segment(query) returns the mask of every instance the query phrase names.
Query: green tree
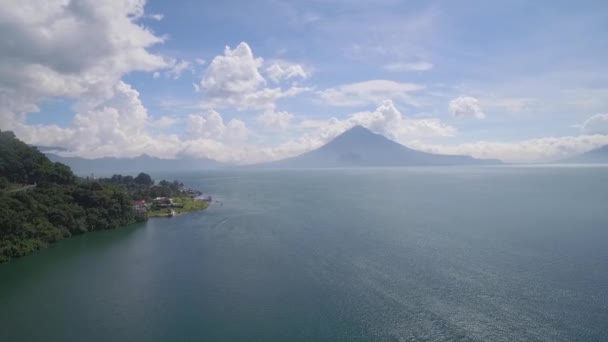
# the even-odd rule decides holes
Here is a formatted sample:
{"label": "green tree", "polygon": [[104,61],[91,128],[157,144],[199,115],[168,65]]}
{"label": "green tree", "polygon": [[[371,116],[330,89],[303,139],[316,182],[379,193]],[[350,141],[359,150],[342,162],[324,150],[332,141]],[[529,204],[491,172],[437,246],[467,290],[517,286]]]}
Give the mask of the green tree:
{"label": "green tree", "polygon": [[134,178],[134,182],[141,185],[147,185],[149,186],[154,184],[154,182],[151,177],[151,176],[147,174],[142,172],[138,176]]}

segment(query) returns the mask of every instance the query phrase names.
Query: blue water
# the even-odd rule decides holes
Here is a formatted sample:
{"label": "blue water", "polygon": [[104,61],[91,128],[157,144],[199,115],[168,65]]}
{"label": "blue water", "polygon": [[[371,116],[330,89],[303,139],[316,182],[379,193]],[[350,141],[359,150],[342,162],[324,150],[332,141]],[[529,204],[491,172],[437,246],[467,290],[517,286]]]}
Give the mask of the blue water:
{"label": "blue water", "polygon": [[0,266],[0,341],[183,341],[313,341],[608,341],[608,167],[490,167],[462,168],[458,167],[346,170],[272,171],[222,171],[158,176],[182,179],[188,186],[200,188],[219,200],[206,211],[73,238],[40,253]]}

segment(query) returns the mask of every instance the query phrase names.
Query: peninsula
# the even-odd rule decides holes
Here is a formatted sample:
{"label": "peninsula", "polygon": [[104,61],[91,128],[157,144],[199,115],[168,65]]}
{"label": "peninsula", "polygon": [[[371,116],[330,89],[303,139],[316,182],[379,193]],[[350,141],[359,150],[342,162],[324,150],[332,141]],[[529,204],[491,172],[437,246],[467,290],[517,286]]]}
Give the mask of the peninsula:
{"label": "peninsula", "polygon": [[157,183],[147,173],[140,173],[136,177],[119,175],[119,174],[114,175],[110,178],[105,178],[95,179],[100,183],[116,185],[124,188],[132,200],[136,219],[142,221],[150,217],[171,217],[179,214],[206,209],[211,200],[211,196],[203,197],[201,192],[197,190],[186,188],[184,184],[177,180],[172,181],[162,180]]}

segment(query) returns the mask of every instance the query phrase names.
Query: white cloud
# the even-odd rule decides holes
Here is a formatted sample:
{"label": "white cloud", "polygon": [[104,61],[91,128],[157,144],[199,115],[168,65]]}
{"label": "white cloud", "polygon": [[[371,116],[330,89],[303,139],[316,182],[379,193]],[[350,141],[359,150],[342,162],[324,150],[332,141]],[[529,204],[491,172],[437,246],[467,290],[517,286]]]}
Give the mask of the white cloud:
{"label": "white cloud", "polygon": [[154,79],[159,79],[162,75],[166,78],[176,80],[180,78],[185,71],[189,71],[194,74],[195,70],[195,66],[192,62],[185,60],[179,60],[171,58],[168,58],[166,64],[164,72],[156,71],[152,74]]}
{"label": "white cloud", "polygon": [[187,132],[190,139],[196,139],[201,138],[218,140],[235,141],[244,140],[248,138],[249,131],[244,122],[238,119],[232,119],[225,125],[221,114],[214,110],[210,110],[203,114],[193,114],[189,115]]}
{"label": "white cloud", "polygon": [[419,62],[401,63],[394,63],[388,64],[383,66],[383,69],[388,71],[395,72],[418,71],[426,71],[430,70],[434,67],[432,63],[423,61]]}
{"label": "white cloud", "polygon": [[34,97],[57,96],[78,96],[100,85],[115,84],[124,73],[137,70],[150,71],[167,66],[162,57],[150,53],[145,49],[164,40],[135,22],[143,15],[143,1],[115,1],[112,6],[99,6],[99,2],[85,0],[71,3],[65,7],[63,1],[55,1],[43,2],[43,7],[39,1],[23,0],[0,8],[0,20],[3,24],[0,42],[0,80],[3,89],[14,89],[34,93]]}
{"label": "white cloud", "polygon": [[[266,81],[260,72],[264,59],[254,57],[252,50],[247,43],[242,42],[233,50],[229,47],[225,48],[224,55],[217,56],[212,60],[201,82],[201,90],[204,90],[204,99],[200,107],[206,109],[231,107],[240,110],[254,109],[259,110],[274,110],[278,99],[294,96],[311,89],[304,87],[290,87],[284,90],[280,87],[274,88],[265,88]],[[280,77],[286,77],[286,73]]]}
{"label": "white cloud", "polygon": [[295,78],[300,78],[305,79],[309,77],[308,73],[304,69],[301,65],[281,60],[276,60],[265,69],[266,74],[273,82],[278,83],[284,80],[287,80]]}
{"label": "white cloud", "polygon": [[563,137],[549,137],[532,139],[516,142],[502,142],[482,141],[453,145],[436,145],[417,142],[410,143],[410,146],[427,152],[447,154],[470,155],[477,158],[494,159],[499,159],[506,162],[519,163],[544,162],[556,161],[577,155],[595,148],[608,145],[608,135],[601,135],[596,135],[567,136]]}
{"label": "white cloud", "polygon": [[164,116],[163,116],[158,119],[150,122],[150,126],[156,128],[161,129],[165,129],[174,126],[178,121],[178,119],[174,117]]}
{"label": "white cloud", "polygon": [[233,140],[242,141],[247,139],[249,134],[249,130],[246,125],[242,120],[238,119],[231,119],[228,123],[226,127],[226,136],[225,136],[227,140]]}
{"label": "white cloud", "polygon": [[283,111],[279,112],[271,111],[267,111],[262,114],[258,116],[256,120],[266,127],[276,129],[284,129],[289,127],[290,123],[293,118],[293,114]]}
{"label": "white cloud", "polygon": [[135,156],[144,153],[160,156],[169,156],[175,154],[178,140],[174,137],[157,134],[153,137],[145,130],[149,126],[159,124],[169,124],[168,118],[157,121],[151,120],[146,109],[140,101],[138,92],[129,85],[121,81],[111,89],[109,97],[100,102],[90,101],[96,104],[77,112],[70,126],[64,128],[55,126],[32,126],[21,123],[15,125],[14,130],[17,136],[32,144],[46,146],[60,146],[69,148],[72,154],[89,157],[116,156]]}
{"label": "white cloud", "polygon": [[202,109],[225,108],[227,107],[239,110],[246,110],[250,109],[259,110],[274,110],[276,105],[276,101],[282,98],[290,97],[311,90],[311,88],[301,87],[292,87],[286,90],[283,90],[279,88],[264,88],[260,90],[248,93],[244,93],[233,96],[224,97],[208,98],[199,105]]}
{"label": "white cloud", "polygon": [[202,87],[206,92],[208,96],[215,97],[226,97],[240,94],[253,92],[257,90],[259,86],[265,83],[265,81],[258,69],[263,65],[263,58],[255,58],[251,49],[247,43],[241,42],[233,51],[230,47],[226,46],[223,56],[216,56],[210,64],[201,82]]}
{"label": "white cloud", "polygon": [[[144,1],[114,1],[111,6],[100,6],[99,2],[83,0],[64,6],[62,1],[51,2],[22,1],[11,6],[0,7],[0,20],[4,29],[0,32],[0,121],[0,129],[11,129],[22,139],[30,144],[65,147],[70,151],[66,154],[87,157],[115,156],[122,157],[136,156],[144,153],[161,157],[172,157],[197,147],[192,142],[206,138],[171,135],[161,132],[177,123],[177,119],[172,117],[151,118],[139,97],[139,92],[120,79],[127,73],[134,71],[151,71],[155,77],[163,76],[176,78],[193,64],[149,53],[146,48],[165,40],[137,23],[140,18],[146,17],[143,9]],[[190,131],[211,137],[214,142],[206,141],[205,146],[226,146],[247,139],[249,132],[244,122],[234,118],[225,124],[219,113],[207,113],[200,116],[203,120],[191,119]],[[41,100],[58,96],[77,99],[72,108],[75,114],[71,123],[65,127],[54,125],[28,125],[24,113],[38,111],[37,103]],[[268,95],[275,98],[297,93],[299,89],[290,89]],[[153,136],[147,129],[155,130]],[[204,62],[198,59],[198,65]]]}
{"label": "white cloud", "polygon": [[418,104],[411,98],[411,93],[425,88],[424,86],[411,83],[402,83],[386,80],[371,80],[363,82],[354,83],[319,91],[318,94],[324,101],[332,105],[337,106],[353,107],[372,104],[377,105],[386,98],[390,98],[396,101],[405,103],[416,106]]}
{"label": "white cloud", "polygon": [[449,110],[451,114],[455,117],[473,117],[479,119],[484,119],[485,115],[481,108],[479,102],[476,98],[467,96],[463,96],[453,99],[449,103]]}
{"label": "white cloud", "polygon": [[155,20],[159,21],[163,20],[164,16],[163,14],[151,14],[146,17],[148,17]]}
{"label": "white cloud", "polygon": [[586,134],[608,134],[608,113],[603,114],[597,114],[592,116],[584,121],[580,126],[581,131]]}
{"label": "white cloud", "polygon": [[538,100],[532,98],[522,97],[502,97],[490,96],[483,98],[484,108],[489,108],[493,110],[504,111],[508,114],[518,113],[533,110],[538,104]]}
{"label": "white cloud", "polygon": [[[99,6],[99,1],[85,0],[67,4],[63,1],[45,1],[26,0],[13,3],[9,6],[0,6],[0,20],[2,27],[0,35],[0,106],[3,110],[0,128],[11,129],[17,126],[24,128],[22,113],[37,110],[36,104],[42,99],[54,97],[77,98],[75,107],[82,113],[111,97],[124,74],[134,71],[154,71],[168,66],[167,60],[161,56],[149,53],[146,49],[165,40],[137,23],[144,14],[144,1],[114,1],[111,6]],[[44,127],[36,127],[39,132],[43,131]]]}
{"label": "white cloud", "polygon": [[179,79],[184,71],[188,70],[192,70],[192,64],[185,60],[178,61],[176,60],[172,61],[171,65],[167,71],[165,73],[166,77],[173,79]]}

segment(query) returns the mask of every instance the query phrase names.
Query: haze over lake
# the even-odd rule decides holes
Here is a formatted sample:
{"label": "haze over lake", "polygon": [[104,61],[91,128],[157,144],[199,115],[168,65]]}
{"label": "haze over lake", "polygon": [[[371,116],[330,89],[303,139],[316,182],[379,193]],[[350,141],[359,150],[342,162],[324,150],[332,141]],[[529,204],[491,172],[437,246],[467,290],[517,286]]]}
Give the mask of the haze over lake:
{"label": "haze over lake", "polygon": [[209,172],[171,175],[214,195],[218,201],[209,210],[168,219],[155,219],[143,224],[76,237],[27,257],[0,266],[0,340],[5,341],[138,341],[197,340],[219,341],[283,340],[298,341],[325,340],[530,341],[599,341],[608,339],[608,209],[608,173],[605,167],[583,168],[449,167],[341,170]]}

